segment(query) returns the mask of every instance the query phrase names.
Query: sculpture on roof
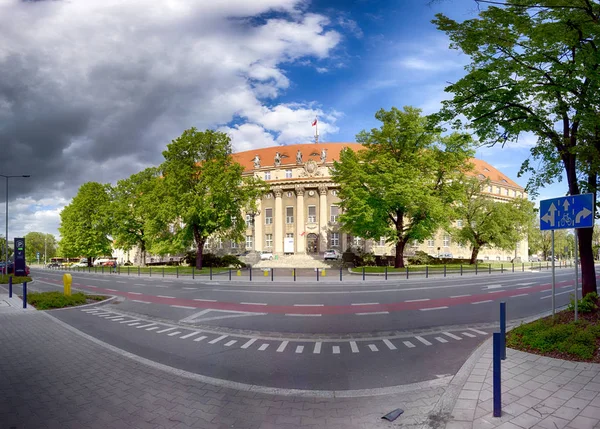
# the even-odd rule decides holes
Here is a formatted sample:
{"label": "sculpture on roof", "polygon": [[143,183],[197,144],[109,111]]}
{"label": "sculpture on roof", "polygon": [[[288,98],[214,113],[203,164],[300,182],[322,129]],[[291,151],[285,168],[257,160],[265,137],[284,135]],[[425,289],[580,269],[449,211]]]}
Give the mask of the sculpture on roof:
{"label": "sculpture on roof", "polygon": [[323,148],[321,150],[320,159],[323,164],[326,162],[327,154],[327,149]]}
{"label": "sculpture on roof", "polygon": [[281,162],[281,156],[280,152],[276,152],[274,160],[274,163],[276,167],[280,166]]}
{"label": "sculpture on roof", "polygon": [[260,168],[260,158],[258,154],[253,158],[254,168],[257,169],[255,168]]}
{"label": "sculpture on roof", "polygon": [[298,150],[296,156],[296,163],[298,164],[302,164],[303,160],[302,159],[302,154],[300,150]]}

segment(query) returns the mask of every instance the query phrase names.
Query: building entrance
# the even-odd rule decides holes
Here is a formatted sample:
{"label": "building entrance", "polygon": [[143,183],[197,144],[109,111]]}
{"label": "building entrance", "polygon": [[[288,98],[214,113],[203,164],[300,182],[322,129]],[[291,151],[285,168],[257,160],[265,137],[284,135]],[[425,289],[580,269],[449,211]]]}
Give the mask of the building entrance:
{"label": "building entrance", "polygon": [[318,252],[318,235],[313,233],[311,233],[307,235],[307,254],[317,254]]}

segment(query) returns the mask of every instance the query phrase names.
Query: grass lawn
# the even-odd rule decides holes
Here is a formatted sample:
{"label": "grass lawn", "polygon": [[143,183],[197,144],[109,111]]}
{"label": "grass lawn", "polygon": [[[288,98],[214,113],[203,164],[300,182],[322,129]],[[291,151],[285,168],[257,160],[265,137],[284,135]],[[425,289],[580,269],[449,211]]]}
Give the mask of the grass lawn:
{"label": "grass lawn", "polygon": [[63,292],[53,291],[51,292],[36,292],[28,293],[27,298],[27,302],[35,307],[36,309],[41,310],[61,308],[82,305],[99,301],[101,301],[107,298],[106,296],[94,295],[87,295],[81,292],[72,293],[72,296],[65,296]]}
{"label": "grass lawn", "polygon": [[[397,272],[406,272],[407,266],[409,272],[424,272],[427,270],[430,272],[443,272],[445,266],[447,272],[460,272],[461,268],[461,264],[447,264],[445,265],[408,265],[404,268],[387,267],[387,268],[388,273]],[[463,272],[475,272],[476,269],[481,272],[491,270],[498,271],[502,270],[507,271],[512,271],[513,265],[511,262],[500,263],[495,262],[493,263],[481,263],[476,265],[462,264],[462,268]],[[366,273],[384,273],[386,268],[386,267],[372,266],[365,266],[364,268]],[[533,267],[539,267],[541,263],[524,263],[525,270]],[[523,269],[523,263],[514,263],[514,270],[519,271]],[[362,273],[363,267],[357,267],[352,269],[353,272]],[[546,268],[545,262],[543,263],[542,268]]]}
{"label": "grass lawn", "polygon": [[[175,266],[155,266],[149,267],[127,266],[119,266],[118,271],[121,275],[126,274],[133,275],[137,275],[138,272],[145,275],[155,275],[159,276],[166,275],[180,275],[191,276],[192,274],[197,275],[206,275],[210,274],[210,268],[205,266],[202,270],[198,270],[193,267],[185,266],[173,267]],[[108,273],[114,270],[110,267],[91,267],[89,268],[79,267],[71,268],[68,271],[83,272],[91,272],[102,273],[100,272]],[[214,274],[230,270],[229,268],[215,267],[211,269]]]}
{"label": "grass lawn", "polygon": [[600,354],[597,349],[600,344],[600,311],[598,305],[597,295],[590,294],[585,298],[579,301],[579,320],[574,322],[574,312],[571,308],[557,313],[554,319],[550,316],[518,327],[507,333],[506,346],[527,352],[565,360],[580,361],[600,363]]}
{"label": "grass lawn", "polygon": [[[31,282],[32,278],[28,276],[19,277],[17,276],[10,276],[10,277],[14,278],[12,280],[13,284],[20,284],[24,282]],[[6,275],[0,275],[0,284],[8,284],[9,282],[9,276]]]}

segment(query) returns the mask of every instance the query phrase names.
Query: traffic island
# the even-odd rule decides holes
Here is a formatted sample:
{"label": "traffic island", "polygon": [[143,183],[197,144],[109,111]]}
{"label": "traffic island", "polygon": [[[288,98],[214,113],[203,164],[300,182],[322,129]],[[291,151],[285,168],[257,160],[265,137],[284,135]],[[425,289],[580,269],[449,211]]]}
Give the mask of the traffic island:
{"label": "traffic island", "polygon": [[88,295],[81,292],[72,293],[71,295],[66,295],[61,292],[55,291],[50,292],[35,292],[27,294],[27,302],[39,310],[45,310],[54,309],[84,305],[98,302],[109,298],[110,297],[99,295]]}
{"label": "traffic island", "polygon": [[12,277],[12,283],[15,284],[20,284],[26,282],[31,282],[32,278],[29,276],[20,276],[4,275],[0,275],[0,284],[9,284],[9,277]]}

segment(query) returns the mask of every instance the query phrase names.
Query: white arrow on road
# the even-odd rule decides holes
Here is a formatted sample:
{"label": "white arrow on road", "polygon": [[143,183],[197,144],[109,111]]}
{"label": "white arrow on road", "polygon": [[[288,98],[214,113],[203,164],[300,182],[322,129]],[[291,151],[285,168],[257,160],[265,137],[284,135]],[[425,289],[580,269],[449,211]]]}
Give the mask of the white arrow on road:
{"label": "white arrow on road", "polygon": [[576,224],[579,223],[582,218],[585,218],[593,212],[584,207],[581,211],[577,213],[575,221]]}
{"label": "white arrow on road", "polygon": [[563,204],[564,210],[567,211],[569,206],[569,203],[567,199],[566,198]]}

